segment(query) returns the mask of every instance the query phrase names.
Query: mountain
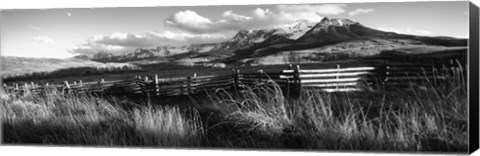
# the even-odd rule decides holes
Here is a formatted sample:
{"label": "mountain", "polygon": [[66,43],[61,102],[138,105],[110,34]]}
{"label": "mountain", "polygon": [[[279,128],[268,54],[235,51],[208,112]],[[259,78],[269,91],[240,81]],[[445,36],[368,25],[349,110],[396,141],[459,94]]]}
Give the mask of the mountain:
{"label": "mountain", "polygon": [[211,51],[217,44],[213,44],[193,44],[189,46],[174,47],[172,46],[160,46],[153,48],[147,49],[137,48],[134,52],[121,55],[114,55],[110,53],[104,52],[98,52],[91,56],[83,55],[77,55],[72,58],[91,60],[101,62],[124,62],[141,60],[145,59],[149,59],[165,57],[176,55],[183,54],[191,52],[200,53]]}
{"label": "mountain", "polygon": [[369,28],[357,22],[346,19],[334,19],[324,18],[317,23],[297,39],[293,40],[282,36],[272,36],[262,42],[251,45],[250,48],[236,50],[234,56],[222,60],[222,62],[229,63],[243,63],[247,62],[252,63],[267,64],[272,61],[278,63],[292,63],[287,61],[293,54],[307,61],[322,61],[328,55],[344,55],[347,57],[353,56],[357,57],[374,55],[386,50],[403,49],[410,49],[411,52],[419,52],[419,49],[429,51],[442,50],[449,47],[460,46],[467,46],[467,40],[448,37],[434,37],[399,34],[391,32],[386,32]]}
{"label": "mountain", "polygon": [[[270,28],[247,30],[242,30],[237,33],[229,40],[217,43],[199,44],[195,44],[179,47],[173,47],[165,46],[148,49],[138,49],[131,53],[123,55],[116,56],[103,52],[93,55],[90,59],[102,62],[118,62],[135,61],[148,59],[151,60],[163,58],[171,62],[183,64],[190,64],[210,62],[221,62],[229,64],[243,64],[247,62],[252,63],[264,64],[273,63],[291,63],[293,57],[297,61],[321,61],[338,56],[355,57],[371,56],[387,50],[389,51],[397,49],[415,53],[419,52],[440,50],[450,47],[467,45],[467,39],[461,39],[445,37],[417,36],[377,30],[365,26],[357,22],[347,19],[336,19],[324,18],[317,22],[313,22],[305,20],[298,20],[291,23]],[[83,55],[78,57],[85,58]]]}
{"label": "mountain", "polygon": [[107,59],[113,57],[114,55],[110,53],[106,52],[102,52],[104,51],[100,52],[99,52],[93,55],[93,58],[96,59]]}

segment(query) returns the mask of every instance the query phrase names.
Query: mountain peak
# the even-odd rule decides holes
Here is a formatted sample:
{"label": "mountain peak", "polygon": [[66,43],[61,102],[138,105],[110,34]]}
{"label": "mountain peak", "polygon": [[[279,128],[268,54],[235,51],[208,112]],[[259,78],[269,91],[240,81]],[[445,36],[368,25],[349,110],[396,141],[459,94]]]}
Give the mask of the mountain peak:
{"label": "mountain peak", "polygon": [[248,35],[250,31],[246,30],[241,30],[237,32],[237,33],[233,38],[233,39],[238,40],[242,39],[243,38]]}
{"label": "mountain peak", "polygon": [[300,19],[298,20],[297,20],[293,22],[282,25],[275,27],[273,28],[279,29],[277,28],[282,29],[305,29],[307,27],[315,25],[315,22],[310,21],[305,19]]}
{"label": "mountain peak", "polygon": [[113,56],[113,54],[107,52],[101,51],[98,52],[93,55],[93,58],[108,58]]}
{"label": "mountain peak", "polygon": [[343,18],[344,19],[331,18],[331,19],[327,17],[325,17],[316,25],[323,26],[331,26],[329,25],[335,26],[339,26],[350,25],[358,23],[359,22],[355,22],[351,20]]}
{"label": "mountain peak", "polygon": [[74,56],[71,58],[86,60],[88,60],[90,57],[86,55],[80,54]]}

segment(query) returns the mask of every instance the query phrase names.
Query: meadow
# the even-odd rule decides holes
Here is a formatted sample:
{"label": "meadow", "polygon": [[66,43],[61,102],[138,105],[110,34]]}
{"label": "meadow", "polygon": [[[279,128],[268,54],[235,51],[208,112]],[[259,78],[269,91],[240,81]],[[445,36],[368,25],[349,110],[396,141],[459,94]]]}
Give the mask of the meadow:
{"label": "meadow", "polygon": [[467,84],[462,73],[450,73],[449,78],[435,83],[425,80],[422,87],[399,88],[386,90],[380,87],[370,91],[338,93],[326,93],[307,89],[297,98],[286,97],[281,88],[273,82],[258,86],[253,86],[239,92],[220,90],[203,94],[166,99],[158,98],[134,97],[87,94],[63,94],[52,89],[41,94],[16,96],[5,92],[0,93],[0,103],[3,143],[10,144],[89,146],[185,148],[216,148],[294,150],[343,150],[366,151],[415,151],[444,152],[464,152],[468,151],[467,111]]}

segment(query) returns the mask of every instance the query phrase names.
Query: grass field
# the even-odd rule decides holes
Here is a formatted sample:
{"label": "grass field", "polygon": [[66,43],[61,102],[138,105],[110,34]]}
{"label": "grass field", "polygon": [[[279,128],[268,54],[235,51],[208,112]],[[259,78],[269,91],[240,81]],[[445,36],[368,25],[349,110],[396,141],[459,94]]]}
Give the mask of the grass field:
{"label": "grass field", "polygon": [[44,94],[16,96],[6,93],[1,93],[2,142],[8,144],[35,144],[58,145],[164,147],[255,148],[286,149],[405,151],[433,151],[466,152],[468,147],[467,116],[467,86],[461,73],[454,73],[438,85],[425,81],[425,89],[400,89],[386,92],[380,88],[373,92],[325,93],[314,91],[306,91],[297,99],[285,97],[280,88],[273,83],[265,86],[252,87],[238,93],[221,90],[203,95],[177,98],[166,102],[159,100],[133,100],[127,97],[101,96],[82,94],[72,94],[64,95],[55,91],[48,91]]}

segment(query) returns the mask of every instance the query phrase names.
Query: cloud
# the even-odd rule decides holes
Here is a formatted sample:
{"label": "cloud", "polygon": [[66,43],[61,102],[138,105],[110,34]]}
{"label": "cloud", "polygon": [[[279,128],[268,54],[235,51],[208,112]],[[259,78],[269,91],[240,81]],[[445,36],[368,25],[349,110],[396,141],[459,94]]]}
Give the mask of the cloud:
{"label": "cloud", "polygon": [[54,44],[57,42],[51,38],[47,36],[41,35],[42,36],[38,36],[30,37],[31,40],[36,43],[41,43]]}
{"label": "cloud", "polygon": [[402,34],[420,35],[425,36],[430,36],[434,34],[431,31],[425,30],[410,29],[410,28],[401,29],[393,28],[380,27],[376,29],[389,32],[394,32]]}
{"label": "cloud", "polygon": [[224,41],[228,39],[225,35],[221,34],[194,34],[186,32],[175,31],[167,30],[162,31],[152,31],[146,32],[139,34],[133,34],[117,32],[113,33],[109,35],[96,35],[92,36],[84,43],[76,46],[69,50],[70,53],[77,54],[92,55],[100,51],[107,52],[117,55],[129,53],[133,52],[136,48],[150,48],[160,46],[178,46],[190,44],[219,42]]}
{"label": "cloud", "polygon": [[113,45],[109,45],[101,44],[94,42],[89,42],[84,44],[76,46],[69,50],[70,53],[75,54],[79,54],[86,55],[90,56],[95,54],[98,52],[108,52],[114,54],[122,54],[132,52],[136,49],[131,47],[126,47]]}
{"label": "cloud", "polygon": [[202,16],[195,12],[190,10],[180,11],[167,18],[164,22],[166,26],[189,32],[198,34],[207,33],[216,33],[232,31],[236,31],[244,29],[253,29],[269,27],[292,22],[301,19],[306,19],[312,21],[319,21],[326,15],[338,15],[346,12],[345,9],[346,5],[342,4],[326,4],[322,5],[278,5],[271,9],[256,8],[255,10],[251,10],[248,15],[244,15],[238,14],[230,10],[224,12],[221,19],[216,20],[212,20],[206,17]]}
{"label": "cloud", "polygon": [[351,11],[348,13],[350,16],[354,16],[360,14],[365,14],[370,13],[375,11],[375,10],[371,8],[365,9],[359,8],[353,11]]}
{"label": "cloud", "polygon": [[210,28],[211,30],[211,25],[213,25],[213,22],[209,19],[205,17],[199,15],[195,12],[190,10],[185,10],[187,11],[181,11],[176,13],[168,18],[165,22],[165,24],[170,26],[177,27],[181,29],[190,30],[193,32],[200,32],[209,31]]}

